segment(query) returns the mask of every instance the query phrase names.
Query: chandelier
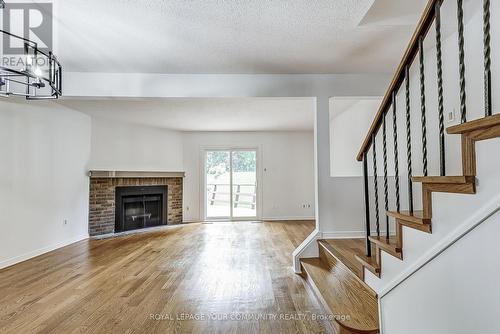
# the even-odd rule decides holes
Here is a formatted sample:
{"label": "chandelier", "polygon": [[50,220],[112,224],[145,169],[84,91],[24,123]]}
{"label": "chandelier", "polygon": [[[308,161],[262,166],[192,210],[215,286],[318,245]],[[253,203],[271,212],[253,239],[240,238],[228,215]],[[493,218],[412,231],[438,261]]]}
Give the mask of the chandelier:
{"label": "chandelier", "polygon": [[[7,55],[1,54],[0,73],[0,96],[4,97],[15,96],[22,96],[29,100],[56,99],[62,95],[62,67],[55,55],[51,52],[47,53],[39,49],[37,43],[23,37],[15,35],[7,31],[0,30],[0,37],[5,41],[3,37],[7,37],[19,45],[23,45],[24,53],[17,55]],[[4,2],[0,0],[0,10]]]}

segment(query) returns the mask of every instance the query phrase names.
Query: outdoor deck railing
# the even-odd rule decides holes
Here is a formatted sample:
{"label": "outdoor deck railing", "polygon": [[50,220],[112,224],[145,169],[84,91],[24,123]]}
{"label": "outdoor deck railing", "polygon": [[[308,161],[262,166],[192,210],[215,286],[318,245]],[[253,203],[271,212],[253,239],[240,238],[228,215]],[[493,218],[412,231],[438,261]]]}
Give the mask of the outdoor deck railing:
{"label": "outdoor deck railing", "polygon": [[[255,209],[256,201],[256,184],[243,184],[233,183],[233,187],[236,188],[233,192],[234,198],[233,205],[235,209],[240,205],[249,206],[253,209]],[[207,184],[207,190],[208,200],[210,205],[215,205],[215,203],[230,203],[231,201],[230,194],[231,196],[230,184],[219,183],[217,184],[213,183],[211,184]],[[246,188],[251,188],[250,192],[247,190],[245,191]]]}

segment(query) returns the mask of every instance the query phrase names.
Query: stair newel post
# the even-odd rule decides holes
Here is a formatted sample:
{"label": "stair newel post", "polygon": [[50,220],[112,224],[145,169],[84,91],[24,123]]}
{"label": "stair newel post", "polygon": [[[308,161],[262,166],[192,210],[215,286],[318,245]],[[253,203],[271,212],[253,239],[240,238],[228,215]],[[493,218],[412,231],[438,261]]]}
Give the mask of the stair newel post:
{"label": "stair newel post", "polygon": [[405,87],[406,109],[406,124],[407,146],[407,156],[408,178],[408,190],[409,210],[410,214],[413,214],[413,194],[412,171],[412,156],[411,133],[411,118],[410,95],[410,79],[409,68],[408,64],[405,68]]}
{"label": "stair newel post", "polygon": [[376,226],[376,232],[378,237],[380,237],[380,227],[379,206],[378,185],[377,159],[376,148],[376,134],[373,134],[372,137],[373,162],[374,184],[374,192],[375,204]]}
{"label": "stair newel post", "polygon": [[388,182],[387,149],[387,144],[386,115],[385,111],[382,116],[383,143],[383,160],[384,174],[384,193],[385,207],[386,215],[385,213],[386,223],[386,235],[387,241],[389,238],[389,218],[387,214],[389,210],[389,206],[388,199],[389,201],[388,186]]}
{"label": "stair newel post", "polygon": [[392,95],[393,117],[393,130],[394,148],[395,170],[395,181],[396,209],[399,213],[400,209],[400,194],[399,171],[399,166],[398,145],[397,122],[397,111],[396,102],[397,104],[396,92],[394,91]]}
{"label": "stair newel post", "polygon": [[365,152],[363,156],[363,165],[364,187],[364,191],[365,213],[366,235],[366,256],[371,258],[371,243],[369,239],[370,235],[371,235],[370,216],[369,193],[368,169],[368,161],[367,152]]}
{"label": "stair newel post", "polygon": [[463,0],[457,0],[457,8],[458,30],[458,36],[459,58],[459,74],[460,78],[459,82],[460,88],[460,105],[461,119],[461,123],[465,123],[467,121],[466,112],[466,94],[465,71],[465,50],[464,43],[465,45],[464,36],[464,25]]}
{"label": "stair newel post", "polygon": [[446,176],[445,161],[445,145],[444,122],[444,105],[443,82],[442,57],[441,29],[441,1],[437,0],[435,7],[435,17],[436,39],[437,74],[438,100],[439,131],[439,141],[440,163],[440,176]]}
{"label": "stair newel post", "polygon": [[492,116],[492,108],[491,75],[491,51],[490,42],[491,38],[490,31],[490,0],[483,0],[483,33],[484,55],[484,82],[485,104],[485,116]]}
{"label": "stair newel post", "polygon": [[428,177],[428,171],[427,164],[428,166],[427,153],[427,136],[426,113],[426,108],[425,85],[425,77],[424,54],[424,49],[423,44],[424,40],[423,36],[420,36],[419,41],[419,58],[420,80],[420,89],[421,111],[422,140],[423,165],[423,175]]}

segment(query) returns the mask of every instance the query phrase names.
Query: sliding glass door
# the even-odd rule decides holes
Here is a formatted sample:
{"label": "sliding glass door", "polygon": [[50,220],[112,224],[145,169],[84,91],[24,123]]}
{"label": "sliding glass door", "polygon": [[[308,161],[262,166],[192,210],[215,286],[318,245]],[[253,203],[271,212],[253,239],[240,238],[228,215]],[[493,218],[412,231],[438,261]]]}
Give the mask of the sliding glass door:
{"label": "sliding glass door", "polygon": [[253,219],[257,217],[257,183],[257,151],[254,149],[239,149],[235,150],[205,150],[205,218],[216,220]]}
{"label": "sliding glass door", "polygon": [[205,163],[206,197],[205,206],[206,218],[221,219],[231,219],[231,164],[230,151],[205,151]]}
{"label": "sliding glass door", "polygon": [[232,162],[232,166],[231,170],[232,174],[232,214],[233,218],[255,218],[257,214],[256,208],[257,200],[257,152],[254,150],[239,150],[231,152]]}

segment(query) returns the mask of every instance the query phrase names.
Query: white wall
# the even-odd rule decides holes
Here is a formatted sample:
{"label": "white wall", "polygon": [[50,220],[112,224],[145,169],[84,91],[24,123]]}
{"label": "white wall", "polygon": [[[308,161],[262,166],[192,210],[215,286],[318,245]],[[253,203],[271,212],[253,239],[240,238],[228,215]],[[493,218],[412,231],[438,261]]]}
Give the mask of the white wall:
{"label": "white wall", "polygon": [[[259,148],[259,154],[262,160],[259,164],[262,179],[260,183],[262,192],[261,207],[262,217],[266,219],[309,219],[314,218],[314,139],[313,132],[186,132],[184,136],[184,165],[186,173],[184,203],[184,216],[186,221],[197,221],[203,218],[203,204],[200,200],[200,194],[203,190],[201,174],[203,164],[201,152],[203,148],[212,147],[223,147],[229,145],[237,147]],[[301,204],[311,204],[311,208],[302,208]]]}
{"label": "white wall", "polygon": [[88,237],[88,190],[87,165],[90,154],[90,117],[62,107],[52,102],[27,102],[11,99],[0,101],[0,155],[2,159],[0,166],[0,243],[0,268],[4,267],[78,240]]}
{"label": "white wall", "polygon": [[330,171],[332,177],[345,177],[362,176],[362,170],[361,165],[355,158],[361,146],[381,103],[382,97],[339,97],[330,99]]}
{"label": "white wall", "polygon": [[173,131],[157,128],[108,120],[96,117],[92,117],[92,145],[90,165],[90,169],[101,170],[148,171],[183,171],[182,144],[182,134],[177,131]]}
{"label": "white wall", "polygon": [[500,323],[498,317],[500,294],[498,287],[500,247],[498,236],[500,232],[500,212],[497,213],[412,276],[395,289],[381,299],[381,317],[384,334],[422,334],[437,334],[500,333]]}

